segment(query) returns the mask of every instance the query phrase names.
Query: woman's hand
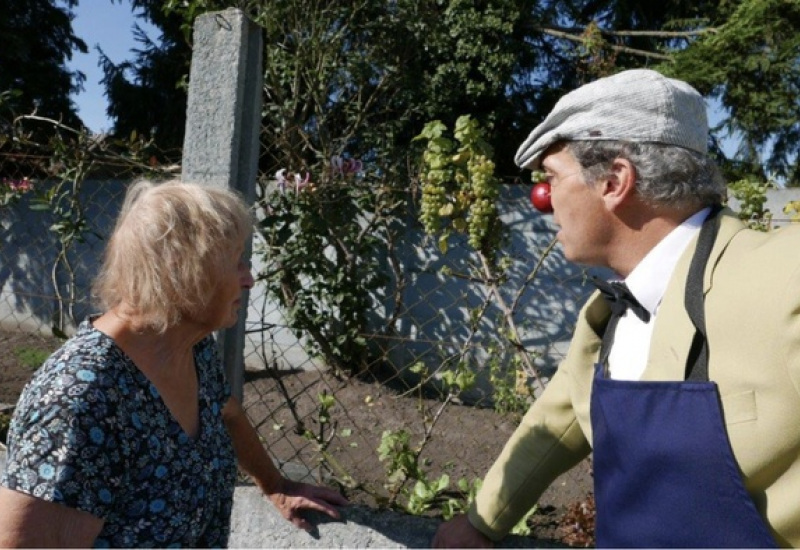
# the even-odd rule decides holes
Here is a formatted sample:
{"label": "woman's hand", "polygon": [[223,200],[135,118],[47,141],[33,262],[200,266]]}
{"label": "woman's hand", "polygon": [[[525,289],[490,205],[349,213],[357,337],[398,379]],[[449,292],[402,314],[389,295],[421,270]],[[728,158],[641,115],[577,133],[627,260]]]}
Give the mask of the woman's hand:
{"label": "woman's hand", "polygon": [[285,518],[297,527],[308,530],[313,527],[300,513],[305,510],[314,510],[325,514],[335,519],[339,519],[340,515],[336,507],[349,504],[347,500],[333,489],[292,481],[283,477],[270,458],[238,401],[234,398],[230,398],[223,409],[223,418],[230,434],[239,463],[243,470],[248,473],[256,484]]}
{"label": "woman's hand", "polygon": [[302,512],[306,510],[313,510],[327,515],[335,519],[339,519],[340,515],[337,507],[349,504],[345,498],[333,489],[294,481],[283,478],[267,496],[283,517],[297,527],[308,531],[314,526],[303,517]]}

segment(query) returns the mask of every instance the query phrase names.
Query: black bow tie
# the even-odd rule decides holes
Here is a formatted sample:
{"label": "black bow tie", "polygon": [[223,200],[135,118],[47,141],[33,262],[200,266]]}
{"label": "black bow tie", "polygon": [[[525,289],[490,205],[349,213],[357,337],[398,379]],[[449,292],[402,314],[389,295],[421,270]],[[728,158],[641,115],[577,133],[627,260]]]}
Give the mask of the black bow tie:
{"label": "black bow tie", "polygon": [[591,275],[590,280],[596,286],[608,303],[614,316],[622,316],[628,308],[640,319],[645,323],[648,323],[650,319],[650,313],[633,295],[630,290],[624,282],[608,282]]}

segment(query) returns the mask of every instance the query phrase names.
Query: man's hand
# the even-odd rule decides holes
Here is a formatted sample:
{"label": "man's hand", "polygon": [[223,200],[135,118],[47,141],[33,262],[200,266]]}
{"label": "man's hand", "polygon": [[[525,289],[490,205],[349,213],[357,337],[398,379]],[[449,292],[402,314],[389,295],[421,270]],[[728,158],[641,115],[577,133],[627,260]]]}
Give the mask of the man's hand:
{"label": "man's hand", "polygon": [[283,517],[297,527],[308,531],[314,526],[305,519],[301,513],[305,510],[312,510],[323,513],[335,519],[339,519],[340,515],[337,506],[345,506],[350,503],[341,495],[331,488],[312,485],[293,481],[283,478],[275,489],[267,496]]}
{"label": "man's hand", "polygon": [[440,525],[433,539],[432,544],[432,548],[494,548],[493,542],[470,523],[466,515],[460,515]]}

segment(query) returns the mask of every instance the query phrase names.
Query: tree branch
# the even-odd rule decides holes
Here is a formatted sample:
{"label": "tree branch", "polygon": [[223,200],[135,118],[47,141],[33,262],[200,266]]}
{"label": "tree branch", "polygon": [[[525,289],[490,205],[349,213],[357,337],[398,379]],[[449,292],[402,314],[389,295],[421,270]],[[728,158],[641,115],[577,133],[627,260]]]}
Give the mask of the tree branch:
{"label": "tree branch", "polygon": [[[671,60],[671,57],[665,54],[654,52],[623,46],[607,43],[608,48],[621,53],[626,53],[643,57],[667,61]],[[559,38],[561,38],[576,42],[582,43],[586,41],[585,37],[564,32],[552,29],[546,29],[539,29],[545,34]]]}
{"label": "tree branch", "polygon": [[[623,37],[640,37],[663,38],[693,38],[708,33],[713,33],[715,34],[719,32],[716,27],[709,27],[696,30],[676,31],[636,30],[608,30],[597,27],[598,31],[604,36]],[[579,37],[581,36],[585,29],[580,27],[548,27],[530,26],[529,28],[546,34],[550,34],[554,32]]]}

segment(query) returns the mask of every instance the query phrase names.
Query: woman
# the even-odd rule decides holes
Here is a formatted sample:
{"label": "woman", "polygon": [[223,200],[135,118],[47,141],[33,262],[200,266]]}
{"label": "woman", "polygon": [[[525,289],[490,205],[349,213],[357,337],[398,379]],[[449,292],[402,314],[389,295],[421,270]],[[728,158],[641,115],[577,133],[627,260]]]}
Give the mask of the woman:
{"label": "woman", "polygon": [[285,480],[274,466],[238,402],[230,394],[211,333],[236,323],[242,290],[252,288],[253,278],[243,253],[252,228],[252,216],[238,196],[228,191],[178,182],[157,185],[142,181],[130,188],[107,249],[94,292],[105,312],[83,321],[77,333],[47,360],[22,392],[9,433],[7,466],[0,491],[0,546],[157,546],[226,546],[228,536],[237,461],[286,518],[301,529],[312,527],[301,517],[302,510],[316,510],[338,519],[336,506],[348,503],[335,490]]}

